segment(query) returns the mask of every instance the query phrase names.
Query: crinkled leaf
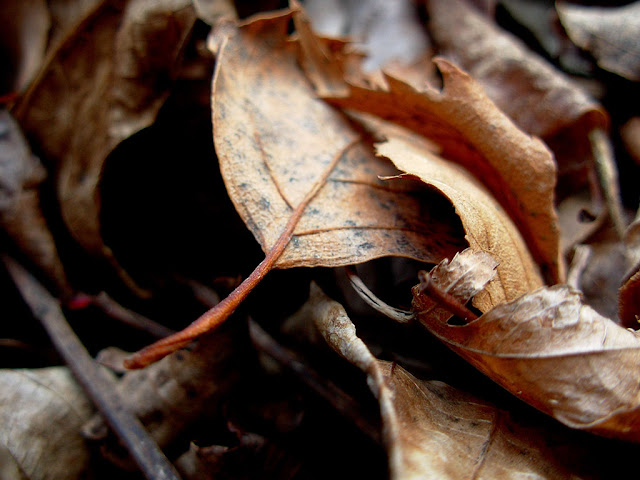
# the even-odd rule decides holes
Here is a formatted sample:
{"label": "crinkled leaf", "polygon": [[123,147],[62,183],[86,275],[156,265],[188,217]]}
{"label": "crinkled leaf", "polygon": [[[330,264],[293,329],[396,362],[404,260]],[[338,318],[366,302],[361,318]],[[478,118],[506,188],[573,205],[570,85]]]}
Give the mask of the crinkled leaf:
{"label": "crinkled leaf", "polygon": [[531,51],[516,37],[500,29],[473,9],[467,2],[460,0],[428,0],[427,5],[429,16],[429,30],[441,53],[455,61],[486,89],[487,95],[502,109],[526,132],[543,137],[549,137],[566,128],[606,127],[609,118],[601,107],[558,70]]}
{"label": "crinkled leaf", "polygon": [[[440,340],[488,376],[518,397],[570,427],[626,440],[640,441],[640,383],[637,372],[637,365],[640,360],[640,339],[636,332],[624,329],[582,303],[579,293],[564,284],[551,287],[544,287],[512,301],[499,305],[475,320],[461,326],[450,325],[428,314],[419,315],[420,322]],[[422,293],[419,288],[414,290],[414,308],[419,313],[422,308]],[[439,279],[441,284],[446,284],[446,279]],[[458,298],[463,304],[467,298]]]}
{"label": "crinkled leaf", "polygon": [[340,304],[326,297],[318,287],[313,284],[309,303],[304,307],[329,345],[341,355],[367,373],[369,386],[379,402],[385,443],[388,453],[391,478],[398,480],[425,478],[451,479],[474,478],[510,479],[526,476],[549,479],[572,478],[573,471],[565,458],[555,454],[558,444],[550,440],[550,433],[512,420],[506,412],[441,382],[419,380],[400,366],[377,360],[356,333],[355,327]]}
{"label": "crinkled leaf", "polygon": [[497,276],[489,284],[484,292],[476,297],[473,303],[484,312],[505,301],[512,300],[520,295],[543,285],[538,268],[530,254],[522,237],[511,219],[482,184],[463,168],[432,153],[429,149],[414,142],[410,143],[401,138],[393,138],[377,147],[378,153],[392,160],[400,170],[416,177],[444,194],[454,206],[463,224],[470,248],[487,252],[498,261]]}

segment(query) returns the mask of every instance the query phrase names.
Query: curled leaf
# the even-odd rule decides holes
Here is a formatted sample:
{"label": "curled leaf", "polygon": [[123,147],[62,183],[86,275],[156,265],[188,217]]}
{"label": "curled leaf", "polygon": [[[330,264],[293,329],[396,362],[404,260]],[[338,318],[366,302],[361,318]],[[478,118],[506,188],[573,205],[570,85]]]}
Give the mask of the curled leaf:
{"label": "curled leaf", "polygon": [[[429,314],[418,315],[422,324],[448,346],[488,376],[518,397],[570,427],[626,440],[640,441],[640,389],[636,366],[640,358],[640,339],[636,332],[624,329],[582,303],[579,293],[564,284],[551,287],[544,287],[512,301],[497,306],[477,319],[461,326],[450,325]],[[414,299],[416,311],[420,311],[422,302],[418,294]]]}
{"label": "curled leaf", "polygon": [[463,224],[470,247],[475,250],[486,251],[498,261],[497,276],[489,284],[484,292],[473,300],[475,305],[484,312],[505,301],[512,300],[520,295],[543,285],[538,269],[517,229],[510,218],[484,186],[463,168],[432,153],[425,147],[415,143],[411,144],[399,138],[393,138],[378,146],[378,153],[392,160],[400,170],[415,176],[427,184],[443,193],[452,203]]}
{"label": "curled leaf", "polygon": [[550,64],[527,48],[519,39],[497,27],[464,0],[428,0],[427,5],[429,16],[429,30],[442,54],[455,61],[485,88],[488,96],[515,121],[518,126],[528,133],[545,138],[552,136],[566,128],[575,128],[584,132],[594,127],[607,128],[608,116],[598,104]]}
{"label": "curled leaf", "polygon": [[362,111],[403,126],[440,146],[440,155],[448,160],[462,165],[484,183],[517,226],[533,255],[545,271],[545,276],[553,283],[564,277],[564,268],[560,255],[556,214],[553,205],[556,169],[551,153],[541,141],[522,132],[488,98],[479,84],[453,64],[443,58],[435,61],[442,74],[444,85],[442,91],[429,87],[423,91],[418,91],[402,81],[387,75],[388,89],[382,90],[351,85],[349,96],[326,98],[330,103],[343,108]]}
{"label": "curled leaf", "polygon": [[504,411],[441,382],[419,380],[399,365],[377,360],[356,333],[355,327],[340,304],[327,297],[317,286],[313,285],[309,301],[305,309],[329,345],[341,355],[368,374],[368,385],[378,400],[383,424],[383,434],[389,458],[390,478],[397,480],[431,478],[455,480],[468,477],[506,479],[523,477],[555,479],[571,478],[575,471],[566,459],[553,452],[556,445],[549,439],[549,433],[532,426],[515,421]]}

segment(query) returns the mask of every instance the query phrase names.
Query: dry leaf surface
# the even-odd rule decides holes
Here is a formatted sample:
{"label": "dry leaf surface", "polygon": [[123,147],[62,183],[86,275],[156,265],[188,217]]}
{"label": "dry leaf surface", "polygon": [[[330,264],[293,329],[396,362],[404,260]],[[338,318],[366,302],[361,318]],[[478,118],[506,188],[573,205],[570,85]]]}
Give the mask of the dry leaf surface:
{"label": "dry leaf surface", "polygon": [[538,268],[530,254],[524,241],[510,218],[481,183],[460,166],[436,156],[427,149],[408,144],[401,139],[393,138],[378,147],[378,153],[392,160],[401,171],[414,175],[427,184],[440,191],[451,201],[462,221],[470,247],[475,250],[485,251],[494,256],[498,263],[496,278],[490,282],[485,291],[475,299],[476,307],[485,312],[499,304],[517,297],[543,285]]}
{"label": "dry leaf surface", "polygon": [[[81,435],[81,426],[91,415],[93,411],[92,406],[67,369],[62,366],[36,370],[0,370],[0,459],[4,458],[4,452],[8,452],[14,468],[13,472],[20,471],[20,478],[35,480],[45,479],[70,480],[79,478],[88,466],[89,458],[89,451]],[[5,473],[11,468],[10,464],[2,464],[0,468],[0,472]]]}
{"label": "dry leaf surface", "polygon": [[485,95],[480,85],[450,62],[440,58],[436,63],[443,76],[444,87],[442,91],[429,87],[422,92],[399,80],[387,75],[388,89],[381,90],[352,85],[348,97],[327,98],[332,104],[373,114],[383,119],[402,125],[441,146],[441,156],[466,168],[482,181],[513,219],[537,261],[542,265],[548,277],[554,282],[564,277],[564,269],[559,253],[557,220],[553,205],[555,178],[555,167],[552,156],[543,143],[519,130]]}
{"label": "dry leaf surface", "polygon": [[633,81],[640,81],[640,4],[636,1],[620,7],[605,7],[574,5],[562,2],[557,4],[556,8],[561,21],[572,41],[580,47],[588,51],[596,58],[599,66]]}
{"label": "dry leaf surface", "polygon": [[[506,412],[441,382],[419,380],[400,366],[377,360],[356,333],[355,327],[340,304],[326,297],[318,287],[313,285],[309,305],[312,319],[329,345],[341,355],[367,373],[369,386],[379,402],[385,440],[388,452],[391,478],[399,480],[418,478],[440,478],[445,479],[480,478],[513,479],[527,476],[550,479],[573,478],[564,460],[552,453],[553,445],[539,430],[513,421]],[[465,256],[473,262],[473,254]]]}
{"label": "dry leaf surface", "polygon": [[486,89],[487,95],[502,109],[526,132],[542,137],[550,137],[567,128],[581,130],[585,128],[604,127],[608,124],[608,116],[598,104],[550,64],[534,53],[512,35],[498,28],[466,2],[461,0],[430,0],[426,3],[429,14],[429,30],[442,53],[455,61]]}
{"label": "dry leaf surface", "polygon": [[[473,321],[461,326],[450,325],[428,314],[419,315],[419,321],[448,346],[495,381],[520,398],[572,428],[582,429],[612,437],[636,441],[640,441],[640,391],[636,367],[640,354],[640,339],[636,332],[624,329],[582,303],[580,293],[564,285],[540,288],[511,302],[500,305]],[[414,291],[414,308],[419,312],[423,309],[420,289]],[[442,273],[445,278],[439,280],[440,284],[446,284],[446,270],[435,270],[434,275]],[[468,299],[463,297],[458,300],[465,304]]]}
{"label": "dry leaf surface", "polygon": [[382,182],[377,176],[398,173],[389,163],[377,158],[341,115],[316,97],[297,61],[297,45],[288,41],[286,31],[290,15],[259,19],[244,25],[226,40],[219,54],[213,93],[213,123],[215,144],[227,190],[243,219],[266,253],[276,243],[295,208],[312,192],[316,191],[294,231],[293,238],[276,265],[281,268],[300,266],[334,266],[360,262],[387,255],[407,256],[428,262],[456,252],[462,243],[450,214],[434,196],[398,182]]}

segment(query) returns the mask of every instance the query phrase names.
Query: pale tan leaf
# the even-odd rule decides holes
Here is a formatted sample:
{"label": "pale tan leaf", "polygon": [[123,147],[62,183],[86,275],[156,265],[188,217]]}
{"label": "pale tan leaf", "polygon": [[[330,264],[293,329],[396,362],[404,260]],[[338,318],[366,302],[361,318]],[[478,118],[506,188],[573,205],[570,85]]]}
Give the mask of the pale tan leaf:
{"label": "pale tan leaf", "polygon": [[81,434],[81,425],[92,415],[92,406],[72,377],[67,368],[61,367],[53,367],[39,370],[0,370],[0,450],[7,451],[26,480],[74,480],[80,478],[89,464],[89,451]]}
{"label": "pale tan leaf", "polygon": [[498,261],[497,276],[487,285],[486,290],[474,298],[475,306],[485,312],[499,304],[516,298],[520,295],[543,285],[538,268],[530,254],[522,237],[513,222],[487,189],[465,169],[434,154],[427,148],[416,143],[411,144],[400,138],[392,138],[377,147],[378,153],[392,160],[397,167],[402,171],[415,176],[430,186],[443,193],[453,204],[463,224],[469,245],[474,251],[486,251]]}
{"label": "pale tan leaf", "polygon": [[288,41],[286,33],[290,14],[259,18],[243,25],[225,41],[219,53],[213,89],[213,124],[215,144],[227,190],[237,210],[264,250],[268,252],[279,238],[296,207],[312,192],[317,190],[294,231],[292,240],[276,264],[280,268],[300,266],[338,266],[390,255],[406,256],[427,262],[454,254],[464,243],[459,236],[459,223],[437,195],[422,190],[419,185],[400,181],[384,182],[377,176],[397,174],[397,170],[389,163],[376,157],[341,114],[316,97],[297,61],[298,46]]}
{"label": "pale tan leaf", "polygon": [[617,7],[605,7],[574,5],[562,2],[557,4],[556,8],[561,21],[572,41],[580,47],[590,52],[597,61],[600,67],[634,81],[640,81],[640,4],[636,2]]}
{"label": "pale tan leaf", "polygon": [[[636,332],[624,329],[582,303],[580,293],[563,284],[552,287],[544,287],[505,304],[500,305],[477,319],[461,326],[449,325],[430,315],[419,316],[421,323],[446,345],[488,376],[518,397],[570,427],[626,440],[640,441],[640,383],[637,376],[637,365],[640,360],[640,339]],[[414,291],[414,309],[419,312],[422,308],[420,289]]]}

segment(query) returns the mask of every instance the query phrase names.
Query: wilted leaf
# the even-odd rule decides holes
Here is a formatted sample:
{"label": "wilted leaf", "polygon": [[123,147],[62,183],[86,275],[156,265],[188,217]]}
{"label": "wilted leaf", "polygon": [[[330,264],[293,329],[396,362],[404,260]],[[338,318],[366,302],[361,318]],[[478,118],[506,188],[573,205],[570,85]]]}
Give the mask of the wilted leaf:
{"label": "wilted leaf", "polygon": [[474,299],[475,305],[484,312],[505,301],[511,300],[544,284],[540,276],[539,271],[516,227],[506,213],[482,184],[460,166],[446,161],[415,142],[411,144],[399,138],[393,138],[377,147],[378,153],[392,160],[400,170],[415,176],[430,186],[443,193],[453,204],[463,224],[470,247],[474,250],[488,252],[498,261],[497,277],[489,283],[485,291]]}
{"label": "wilted leaf", "polygon": [[16,122],[6,110],[0,110],[0,117],[0,185],[0,224],[16,244],[49,278],[55,285],[60,295],[65,296],[72,292],[69,284],[52,235],[44,218],[40,205],[40,185],[46,177],[46,171],[30,150]]}
{"label": "wilted leaf", "polygon": [[[477,368],[518,397],[570,427],[627,440],[640,441],[640,383],[637,377],[637,365],[640,358],[640,340],[637,333],[620,327],[581,302],[580,294],[567,286],[558,285],[539,289],[508,303],[502,304],[475,320],[461,326],[449,325],[429,315],[419,315],[419,320],[434,335]],[[418,313],[422,310],[422,292],[417,286],[414,292],[414,308]],[[468,298],[458,298],[464,304]]]}
{"label": "wilted leaf", "polygon": [[[19,478],[33,480],[77,480],[88,466],[89,460],[89,451],[80,433],[82,424],[93,414],[91,405],[66,368],[59,367],[37,370],[0,370],[0,449],[9,452],[12,460],[21,474]],[[1,468],[9,468],[6,464]]]}
{"label": "wilted leaf", "polygon": [[261,18],[244,25],[226,41],[218,56],[213,95],[213,123],[215,144],[227,190],[241,216],[264,250],[268,252],[279,238],[294,209],[316,188],[318,192],[311,200],[294,231],[292,240],[275,267],[316,266],[335,266],[361,262],[382,256],[401,255],[429,262],[460,250],[461,240],[457,237],[456,222],[435,195],[420,191],[415,185],[380,181],[377,176],[397,174],[393,166],[375,156],[342,116],[316,97],[296,61],[297,45],[287,41],[286,32],[290,14],[268,18]]}
{"label": "wilted leaf", "polygon": [[585,50],[589,51],[596,59],[599,66],[605,69],[634,81],[640,81],[640,3],[635,2],[619,7],[605,7],[574,5],[562,2],[556,5],[559,17],[569,36],[574,43]]}
{"label": "wilted leaf", "polygon": [[514,422],[507,413],[487,403],[438,381],[420,381],[400,366],[377,360],[356,334],[355,327],[340,304],[326,297],[318,287],[313,284],[309,303],[305,307],[328,344],[341,355],[367,373],[369,386],[379,402],[385,441],[388,452],[391,478],[398,480],[413,478],[439,478],[456,480],[462,478],[520,478],[526,476],[549,479],[573,478],[565,460],[553,453],[554,446],[541,430]]}
{"label": "wilted leaf", "polygon": [[96,255],[111,256],[101,240],[99,220],[100,200],[96,189],[105,159],[119,142],[152,122],[168,93],[169,82],[176,67],[185,40],[196,18],[189,0],[167,0],[163,2],[145,0],[119,1],[104,1],[97,10],[86,17],[77,29],[51,53],[43,71],[21,99],[16,109],[16,116],[27,134],[34,139],[48,161],[57,164],[57,183],[62,215],[71,232],[84,248]]}
{"label": "wilted leaf", "polygon": [[445,86],[441,92],[431,87],[419,92],[396,78],[386,76],[389,87],[384,91],[352,85],[349,96],[341,98],[327,98],[329,102],[343,108],[359,110],[402,125],[436,143],[441,147],[441,156],[465,167],[483,182],[514,221],[532,253],[553,282],[564,277],[564,269],[559,254],[558,231],[553,203],[555,180],[555,167],[552,156],[543,143],[519,130],[486,96],[476,82],[448,61],[441,59],[436,62],[443,76]]}

